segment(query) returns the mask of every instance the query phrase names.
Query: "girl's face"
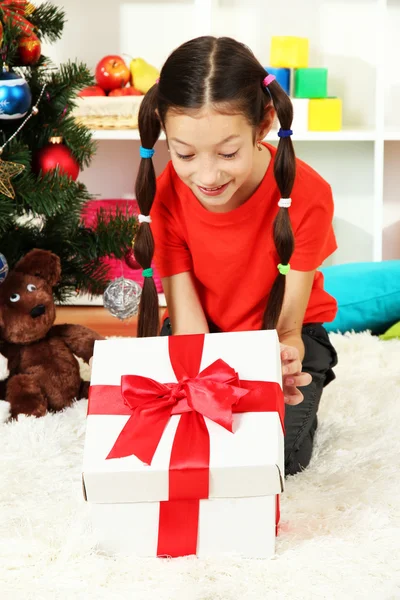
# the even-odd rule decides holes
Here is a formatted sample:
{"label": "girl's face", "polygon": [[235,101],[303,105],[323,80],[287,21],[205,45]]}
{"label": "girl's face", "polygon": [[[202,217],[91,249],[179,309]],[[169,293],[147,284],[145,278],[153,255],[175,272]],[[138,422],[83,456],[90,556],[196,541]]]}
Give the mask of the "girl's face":
{"label": "girl's face", "polygon": [[165,129],[173,165],[178,176],[191,190],[204,207],[215,212],[231,210],[242,203],[253,193],[252,184],[257,174],[261,160],[265,163],[265,152],[259,152],[253,141],[253,129],[242,114],[230,115],[218,113],[209,107],[192,113],[179,114],[169,110],[165,123]]}

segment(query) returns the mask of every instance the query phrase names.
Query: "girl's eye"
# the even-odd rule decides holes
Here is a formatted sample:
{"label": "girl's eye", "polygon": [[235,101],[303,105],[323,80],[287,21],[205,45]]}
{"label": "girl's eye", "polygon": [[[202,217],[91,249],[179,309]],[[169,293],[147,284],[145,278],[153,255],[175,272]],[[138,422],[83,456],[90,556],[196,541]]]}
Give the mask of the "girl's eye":
{"label": "girl's eye", "polygon": [[192,158],[193,158],[194,155],[182,155],[178,153],[176,153],[178,158],[182,160],[188,160]]}
{"label": "girl's eye", "polygon": [[[221,154],[220,156],[224,158],[225,159],[232,159],[236,157],[237,153],[238,152],[233,152],[235,153],[227,154]],[[177,153],[177,157],[182,160],[189,160],[195,156],[193,155],[182,155]]]}

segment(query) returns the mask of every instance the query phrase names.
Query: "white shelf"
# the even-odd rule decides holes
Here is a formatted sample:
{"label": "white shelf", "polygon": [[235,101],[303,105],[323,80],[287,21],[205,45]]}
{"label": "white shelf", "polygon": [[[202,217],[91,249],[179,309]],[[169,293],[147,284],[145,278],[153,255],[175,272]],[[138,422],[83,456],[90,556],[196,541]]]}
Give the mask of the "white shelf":
{"label": "white shelf", "polygon": [[400,128],[398,129],[394,129],[386,130],[384,136],[384,140],[387,141],[400,141]]}
{"label": "white shelf", "polygon": [[[376,138],[376,131],[372,128],[344,128],[343,130],[331,132],[317,132],[307,131],[298,133],[294,132],[292,139],[295,141],[374,141]],[[139,141],[139,132],[136,128],[129,130],[96,130],[92,132],[95,140],[124,140]],[[277,130],[272,130],[265,139],[271,141],[277,139]],[[162,131],[159,140],[166,140],[165,135]],[[400,139],[400,129],[397,135],[396,139]]]}

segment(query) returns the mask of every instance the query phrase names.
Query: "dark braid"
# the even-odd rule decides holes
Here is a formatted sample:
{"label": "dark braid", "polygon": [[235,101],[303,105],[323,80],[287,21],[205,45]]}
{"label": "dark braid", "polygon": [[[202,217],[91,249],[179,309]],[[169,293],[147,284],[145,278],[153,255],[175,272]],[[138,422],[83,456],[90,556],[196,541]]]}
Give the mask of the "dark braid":
{"label": "dark braid", "polygon": [[[269,83],[268,90],[262,85],[267,72],[248,47],[231,38],[203,36],[182,44],[169,56],[162,69],[159,84],[152,87],[143,100],[139,113],[139,128],[142,147],[149,149],[153,148],[159,136],[161,124],[164,128],[168,110],[184,113],[189,109],[200,109],[208,103],[218,112],[227,114],[242,113],[253,129],[253,141],[256,142],[257,131],[261,129],[265,118],[267,106],[273,102],[282,129],[290,130],[294,111],[290,99],[276,81]],[[282,198],[289,198],[294,184],[296,165],[294,150],[290,137],[280,139],[274,165],[274,175]],[[146,278],[141,298],[138,336],[159,335],[158,299],[153,278]],[[147,158],[141,160],[136,183],[136,195],[141,213],[148,216],[153,203],[156,189],[156,179],[152,160]],[[294,249],[294,241],[288,208],[280,208],[273,226],[274,241],[281,265],[288,265]],[[285,275],[278,273],[271,291],[263,319],[262,328],[276,328],[282,308],[285,290]],[[154,252],[154,243],[149,224],[142,223],[135,238],[134,251],[137,260],[144,269],[150,268]]]}
{"label": "dark braid", "polygon": [[[138,337],[157,336],[159,332],[159,316],[158,295],[153,277],[145,277],[139,310],[138,329]],[[139,129],[142,148],[152,149],[159,137],[161,129],[159,120],[156,115],[157,85],[154,85],[144,98],[141,104],[139,112]],[[150,214],[156,191],[156,177],[152,158],[141,158],[136,183],[135,192],[141,214],[146,216]],[[150,269],[154,253],[154,242],[150,225],[144,221],[139,227],[134,242],[134,254],[137,261],[143,269]]]}
{"label": "dark braid", "polygon": [[[291,136],[286,137],[280,137],[274,163],[274,175],[282,198],[290,198],[296,174],[296,161]],[[282,265],[288,265],[294,250],[294,238],[290,220],[288,208],[281,207],[278,212],[273,225],[274,243]],[[269,329],[276,328],[282,308],[286,284],[286,275],[278,273],[270,293],[266,309],[263,318],[263,329]],[[267,95],[269,90],[282,130],[290,130],[293,118],[293,108],[290,99],[278,83],[274,81],[268,85]]]}

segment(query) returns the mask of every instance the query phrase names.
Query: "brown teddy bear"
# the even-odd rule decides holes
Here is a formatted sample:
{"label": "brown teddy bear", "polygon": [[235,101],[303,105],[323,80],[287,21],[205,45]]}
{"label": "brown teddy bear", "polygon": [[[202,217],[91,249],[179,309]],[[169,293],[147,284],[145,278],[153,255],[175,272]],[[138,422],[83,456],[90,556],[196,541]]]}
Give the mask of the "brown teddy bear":
{"label": "brown teddy bear", "polygon": [[93,353],[94,342],[103,338],[88,328],[78,325],[66,324],[53,326],[56,313],[52,289],[60,280],[61,266],[59,257],[49,251],[34,249],[22,258],[0,286],[0,351],[8,360],[9,377],[0,382],[0,397],[10,403],[11,417],[15,418],[21,413],[38,417],[42,416],[48,411],[59,411],[71,405],[74,399],[87,397],[89,383],[81,380],[79,364],[74,355],[78,356],[88,363]]}

